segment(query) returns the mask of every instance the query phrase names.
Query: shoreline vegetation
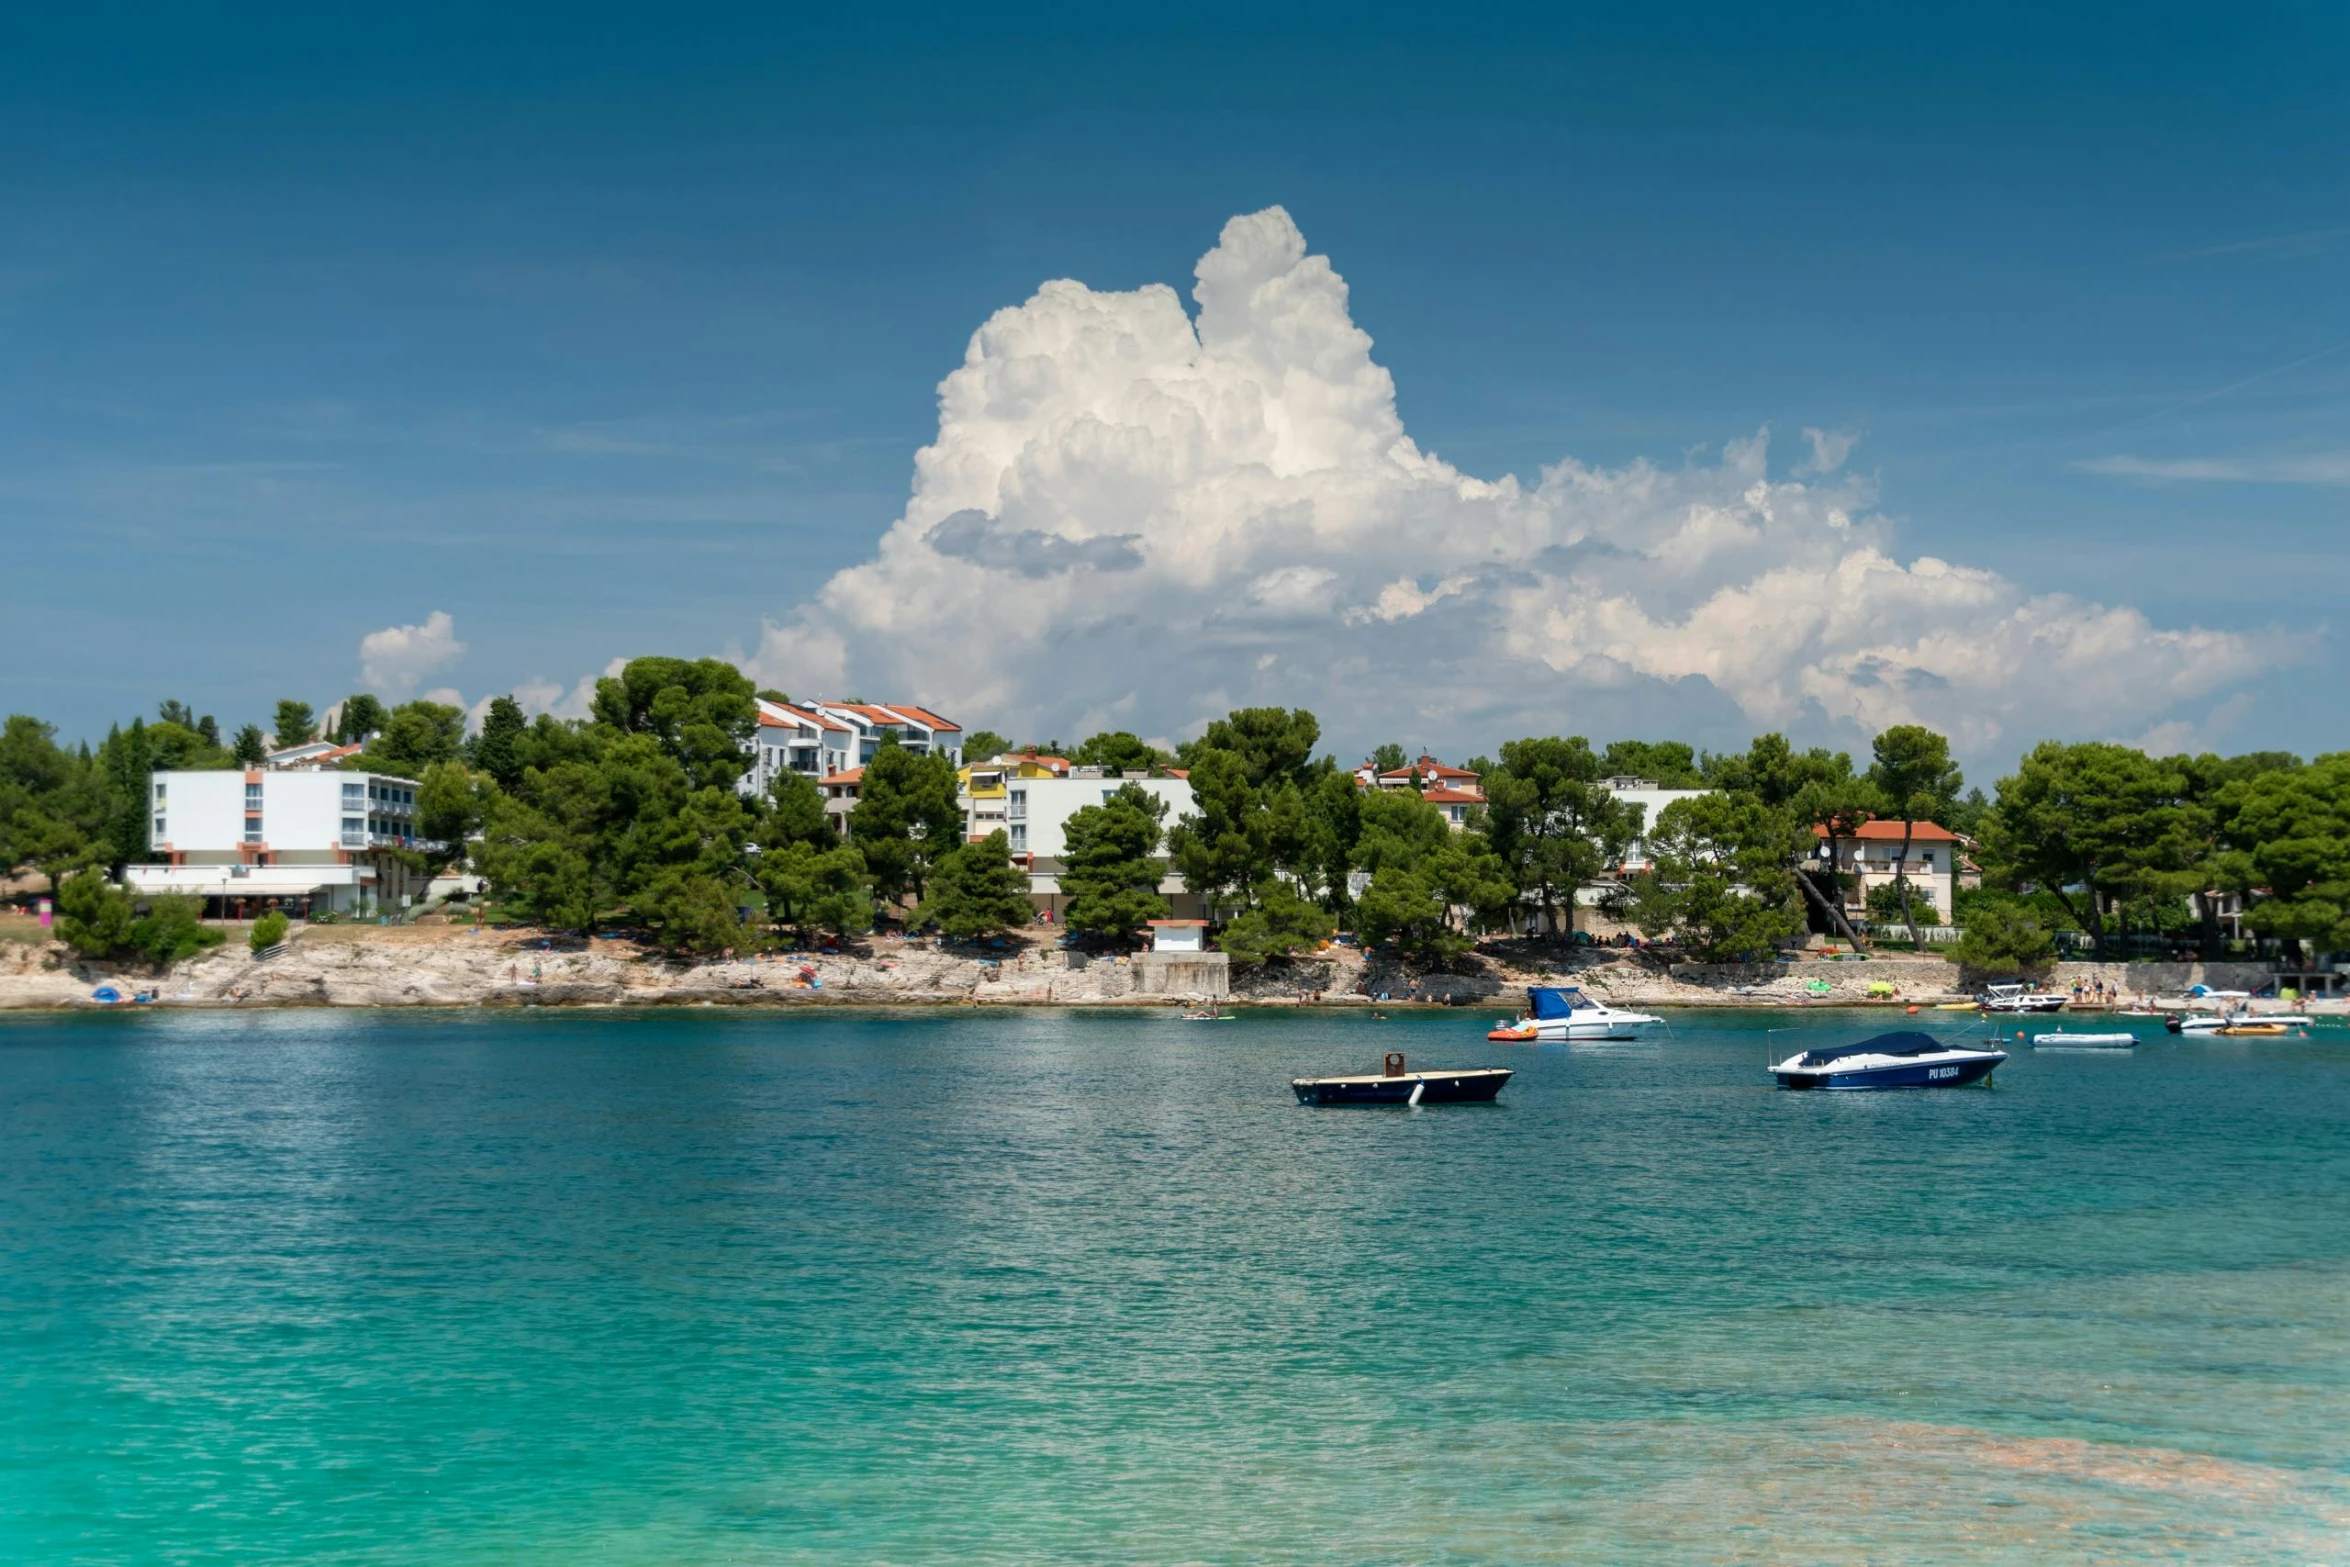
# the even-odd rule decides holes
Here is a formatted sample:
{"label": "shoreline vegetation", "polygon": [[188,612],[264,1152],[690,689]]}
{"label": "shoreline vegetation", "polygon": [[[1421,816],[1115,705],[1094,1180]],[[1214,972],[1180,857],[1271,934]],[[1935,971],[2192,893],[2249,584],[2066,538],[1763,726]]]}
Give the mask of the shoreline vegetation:
{"label": "shoreline vegetation", "polygon": [[[2350,948],[2350,754],[2151,757],[2127,745],[2043,741],[1989,794],[1967,786],[1944,735],[1909,723],[1876,734],[1865,759],[1764,734],[1743,751],[1704,755],[1679,742],[1524,736],[1466,761],[1482,788],[1447,816],[1419,785],[1365,788],[1327,752],[1312,712],[1268,706],[1235,710],[1171,751],[1122,730],[1088,737],[1066,759],[1111,777],[1180,776],[1193,804],[1175,819],[1144,789],[1123,785],[1068,818],[1051,931],[1092,952],[1069,954],[1072,971],[1131,953],[1177,883],[1211,915],[1213,945],[1253,984],[1325,955],[1338,932],[1415,975],[1475,962],[1496,937],[1611,927],[1703,964],[1768,964],[1821,939],[1953,960],[1935,995],[1986,976],[2047,977],[2061,956],[2278,960],[2316,969]],[[352,696],[334,710],[338,764],[416,778],[416,840],[391,851],[415,874],[457,872],[486,886],[490,920],[627,943],[674,965],[856,945],[902,930],[959,941],[1020,940],[1035,930],[1034,875],[1003,831],[972,837],[953,758],[882,736],[847,809],[798,771],[748,792],[762,701],[787,702],[722,660],[647,657],[598,682],[589,718],[529,717],[511,696],[492,700],[475,734],[455,707]],[[149,778],[155,769],[255,767],[273,748],[318,737],[311,707],[292,700],[234,734],[175,700],[90,747],[60,748],[50,725],[14,714],[0,735],[0,866],[20,868],[15,897],[54,896],[58,936],[86,959],[147,965],[160,993],[236,960],[194,898],[133,894],[116,879],[150,854]],[[1891,881],[1868,887],[1841,852],[1864,836],[1899,847]],[[1921,827],[1970,859],[1923,875]],[[1617,785],[1679,791],[1650,821]],[[1368,761],[1382,783],[1403,768],[1404,747],[1382,744]],[[971,730],[973,760],[1014,749],[1004,736]]]}

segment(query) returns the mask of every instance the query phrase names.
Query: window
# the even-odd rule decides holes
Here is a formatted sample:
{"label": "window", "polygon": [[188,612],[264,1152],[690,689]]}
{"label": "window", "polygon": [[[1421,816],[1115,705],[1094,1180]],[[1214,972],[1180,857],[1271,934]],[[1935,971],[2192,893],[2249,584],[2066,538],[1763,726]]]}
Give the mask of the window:
{"label": "window", "polygon": [[342,800],[346,809],[360,805],[365,800],[366,786],[360,782],[345,782],[342,786]]}
{"label": "window", "polygon": [[154,799],[158,807],[163,805],[166,799],[167,784],[161,780],[156,780],[153,786]]}
{"label": "window", "polygon": [[1115,798],[1118,791],[1106,789],[1102,791],[1102,803],[1106,805],[1112,802]]}
{"label": "window", "polygon": [[1027,826],[1023,821],[1011,824],[1009,831],[1010,840],[1009,847],[1012,851],[1025,851],[1027,847]]}
{"label": "window", "polygon": [[153,828],[152,835],[154,840],[159,842],[167,837],[166,818],[162,815],[158,815],[153,818]]}
{"label": "window", "polygon": [[258,816],[250,816],[246,819],[244,831],[244,841],[248,843],[258,843],[262,841],[262,822]]}
{"label": "window", "polygon": [[262,802],[262,785],[258,782],[248,782],[245,786],[245,802],[248,810],[258,810]]}
{"label": "window", "polygon": [[341,823],[342,838],[344,847],[364,847],[366,828],[365,818],[360,816],[344,816]]}

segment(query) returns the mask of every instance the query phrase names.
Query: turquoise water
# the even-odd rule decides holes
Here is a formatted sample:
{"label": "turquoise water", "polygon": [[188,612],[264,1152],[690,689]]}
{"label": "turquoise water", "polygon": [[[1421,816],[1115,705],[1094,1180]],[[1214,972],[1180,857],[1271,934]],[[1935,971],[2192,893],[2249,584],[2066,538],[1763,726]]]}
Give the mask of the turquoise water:
{"label": "turquoise water", "polygon": [[[1205,1028],[1163,1013],[179,1014],[0,1021],[0,1558],[45,1562],[767,1562],[2350,1561],[2350,1029],[2304,1041],[2153,1042],[2129,1056],[2021,1052],[1990,1089],[1858,1096],[1774,1093],[1760,1071],[1773,1015],[1681,1015],[1661,1043],[1563,1048],[1484,1043],[1482,1017],[1254,1016]],[[1369,1067],[1388,1048],[1422,1065],[1515,1064],[1500,1105],[1417,1111],[1300,1109],[1289,1076]],[[1876,1019],[1801,1014],[1805,1028],[1846,1035]]]}

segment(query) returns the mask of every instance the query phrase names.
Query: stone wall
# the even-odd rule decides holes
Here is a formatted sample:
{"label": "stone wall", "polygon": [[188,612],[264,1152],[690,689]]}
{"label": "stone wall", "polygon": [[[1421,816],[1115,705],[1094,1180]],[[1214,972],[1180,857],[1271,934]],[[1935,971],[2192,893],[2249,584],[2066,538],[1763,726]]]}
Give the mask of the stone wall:
{"label": "stone wall", "polygon": [[1221,952],[1183,953],[1140,953],[1133,961],[1136,967],[1134,993],[1140,996],[1163,997],[1223,997],[1231,994],[1230,956]]}

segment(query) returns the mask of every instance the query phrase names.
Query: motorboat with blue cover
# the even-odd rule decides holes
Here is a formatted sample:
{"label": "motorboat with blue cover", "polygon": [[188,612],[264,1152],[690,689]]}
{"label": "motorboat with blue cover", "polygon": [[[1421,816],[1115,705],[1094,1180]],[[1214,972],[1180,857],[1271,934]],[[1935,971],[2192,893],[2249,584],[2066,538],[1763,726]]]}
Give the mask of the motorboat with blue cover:
{"label": "motorboat with blue cover", "polygon": [[1615,1009],[1587,995],[1578,987],[1529,987],[1529,1017],[1524,1021],[1532,1026],[1536,1040],[1547,1042],[1578,1040],[1631,1040],[1643,1030],[1662,1021],[1654,1015]]}
{"label": "motorboat with blue cover", "polygon": [[1950,1046],[1921,1031],[1897,1031],[1847,1045],[1814,1047],[1770,1067],[1781,1088],[1850,1090],[1962,1086],[1987,1078],[1994,1068],[2008,1059],[2005,1050]]}
{"label": "motorboat with blue cover", "polygon": [[1493,1101],[1514,1072],[1501,1068],[1459,1069],[1416,1072],[1407,1070],[1402,1052],[1388,1052],[1379,1074],[1294,1079],[1291,1085],[1301,1105],[1340,1105],[1486,1102]]}

